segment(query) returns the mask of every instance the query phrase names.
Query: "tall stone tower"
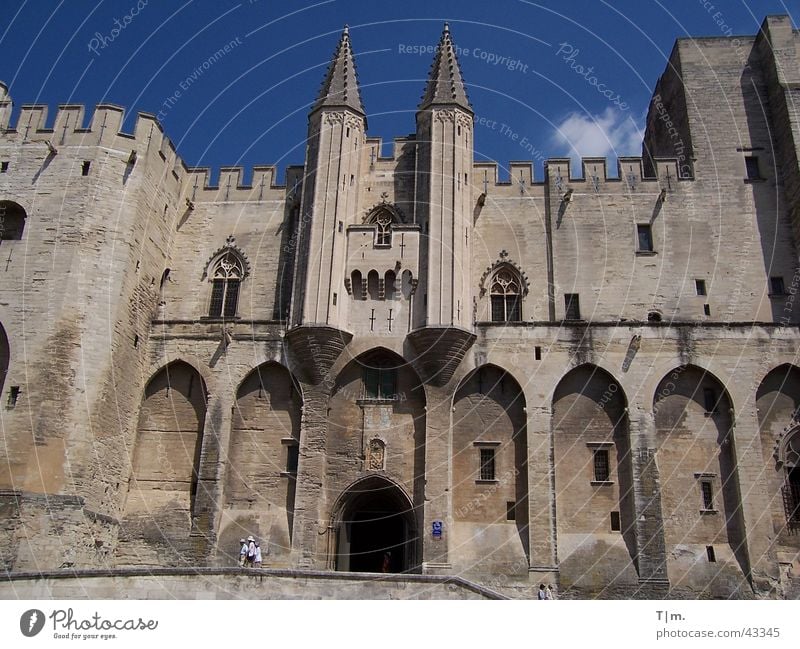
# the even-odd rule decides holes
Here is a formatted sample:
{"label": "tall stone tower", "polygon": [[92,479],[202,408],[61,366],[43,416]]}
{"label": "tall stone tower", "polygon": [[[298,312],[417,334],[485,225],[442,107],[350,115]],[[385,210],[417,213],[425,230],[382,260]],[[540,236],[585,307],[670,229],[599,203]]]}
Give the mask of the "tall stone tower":
{"label": "tall stone tower", "polygon": [[359,160],[366,129],[366,118],[360,95],[348,29],[346,25],[330,65],[319,96],[309,115],[308,138],[300,214],[298,252],[290,323],[292,328],[287,337],[293,352],[315,383],[321,379],[352,336],[346,329],[346,305],[342,295],[347,250],[345,228],[356,214],[359,191]]}
{"label": "tall stone tower", "polygon": [[474,340],[470,261],[471,257],[473,200],[470,183],[473,164],[473,112],[466,93],[449,27],[445,24],[426,87],[417,115],[417,166],[416,200],[418,213],[425,235],[421,252],[421,290],[422,308],[417,310],[416,331],[411,334],[411,340],[419,355],[421,372],[434,383],[445,384]]}

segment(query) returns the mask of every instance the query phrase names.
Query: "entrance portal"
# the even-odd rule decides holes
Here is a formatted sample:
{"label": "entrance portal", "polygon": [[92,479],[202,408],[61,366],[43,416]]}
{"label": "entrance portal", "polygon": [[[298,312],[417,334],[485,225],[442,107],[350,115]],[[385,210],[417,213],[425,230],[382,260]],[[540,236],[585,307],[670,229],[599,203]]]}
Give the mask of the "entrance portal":
{"label": "entrance portal", "polygon": [[336,569],[340,571],[365,572],[387,572],[396,573],[412,571],[416,563],[415,559],[417,538],[413,507],[400,487],[382,478],[375,477],[363,481],[350,488],[341,498],[341,516],[337,528],[337,540]]}

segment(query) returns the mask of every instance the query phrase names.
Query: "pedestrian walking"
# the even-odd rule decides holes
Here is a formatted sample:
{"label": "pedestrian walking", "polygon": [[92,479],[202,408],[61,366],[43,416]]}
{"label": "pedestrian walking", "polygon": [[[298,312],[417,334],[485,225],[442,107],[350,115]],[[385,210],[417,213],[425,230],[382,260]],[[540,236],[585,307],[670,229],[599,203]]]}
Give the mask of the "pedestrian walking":
{"label": "pedestrian walking", "polygon": [[247,541],[243,538],[238,542],[241,544],[238,563],[239,567],[244,567],[246,562],[248,547]]}

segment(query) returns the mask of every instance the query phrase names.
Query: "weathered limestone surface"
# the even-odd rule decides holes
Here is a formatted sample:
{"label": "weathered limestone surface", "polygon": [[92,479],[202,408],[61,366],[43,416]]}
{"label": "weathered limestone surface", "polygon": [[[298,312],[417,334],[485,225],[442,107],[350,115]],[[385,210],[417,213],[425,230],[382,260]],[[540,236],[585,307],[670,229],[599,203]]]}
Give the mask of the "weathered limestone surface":
{"label": "weathered limestone surface", "polygon": [[[0,584],[0,595],[12,597],[324,597],[334,581],[337,597],[433,598],[487,596],[485,592],[434,577],[460,575],[510,596],[532,596],[540,582],[553,583],[561,597],[796,598],[800,592],[800,375],[798,313],[800,210],[800,34],[781,16],[768,18],[754,37],[680,39],[654,89],[641,158],[623,158],[611,176],[604,159],[584,159],[582,177],[573,177],[569,159],[550,159],[540,180],[529,163],[511,162],[511,182],[499,182],[497,163],[474,162],[473,117],[449,28],[445,27],[412,135],[396,139],[392,157],[380,157],[381,141],[368,135],[349,32],[344,32],[309,118],[307,158],[279,183],[274,166],[254,168],[251,185],[242,186],[243,169],[222,168],[217,186],[209,186],[210,170],[187,168],[153,116],[140,114],[131,133],[121,133],[122,108],[98,105],[87,124],[82,106],[61,105],[51,126],[44,106],[24,106],[12,125],[8,90],[0,84],[0,222],[0,390],[0,559],[6,572],[28,576]],[[208,566],[207,588],[196,591],[197,577],[177,570],[157,578],[134,572],[35,579],[37,571]],[[242,537],[260,540],[266,568],[320,572],[232,573]],[[385,571],[423,574],[380,582],[335,573]],[[639,245],[642,227],[650,230],[653,249]],[[758,175],[747,177],[747,157],[755,157]]]}

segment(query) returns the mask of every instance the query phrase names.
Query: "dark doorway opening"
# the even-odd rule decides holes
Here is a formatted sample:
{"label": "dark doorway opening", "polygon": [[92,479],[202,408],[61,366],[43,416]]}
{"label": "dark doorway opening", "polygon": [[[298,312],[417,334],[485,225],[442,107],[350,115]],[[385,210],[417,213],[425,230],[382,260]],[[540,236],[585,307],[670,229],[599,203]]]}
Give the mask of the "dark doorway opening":
{"label": "dark doorway opening", "polygon": [[417,537],[413,506],[400,488],[386,480],[375,478],[366,480],[350,489],[345,502],[337,529],[336,558],[336,569],[340,571],[381,573],[415,572],[416,567]]}
{"label": "dark doorway opening", "polygon": [[356,572],[389,572],[394,573],[403,572],[407,563],[405,559],[406,525],[401,514],[384,511],[362,511],[356,513],[350,525],[350,570]]}

